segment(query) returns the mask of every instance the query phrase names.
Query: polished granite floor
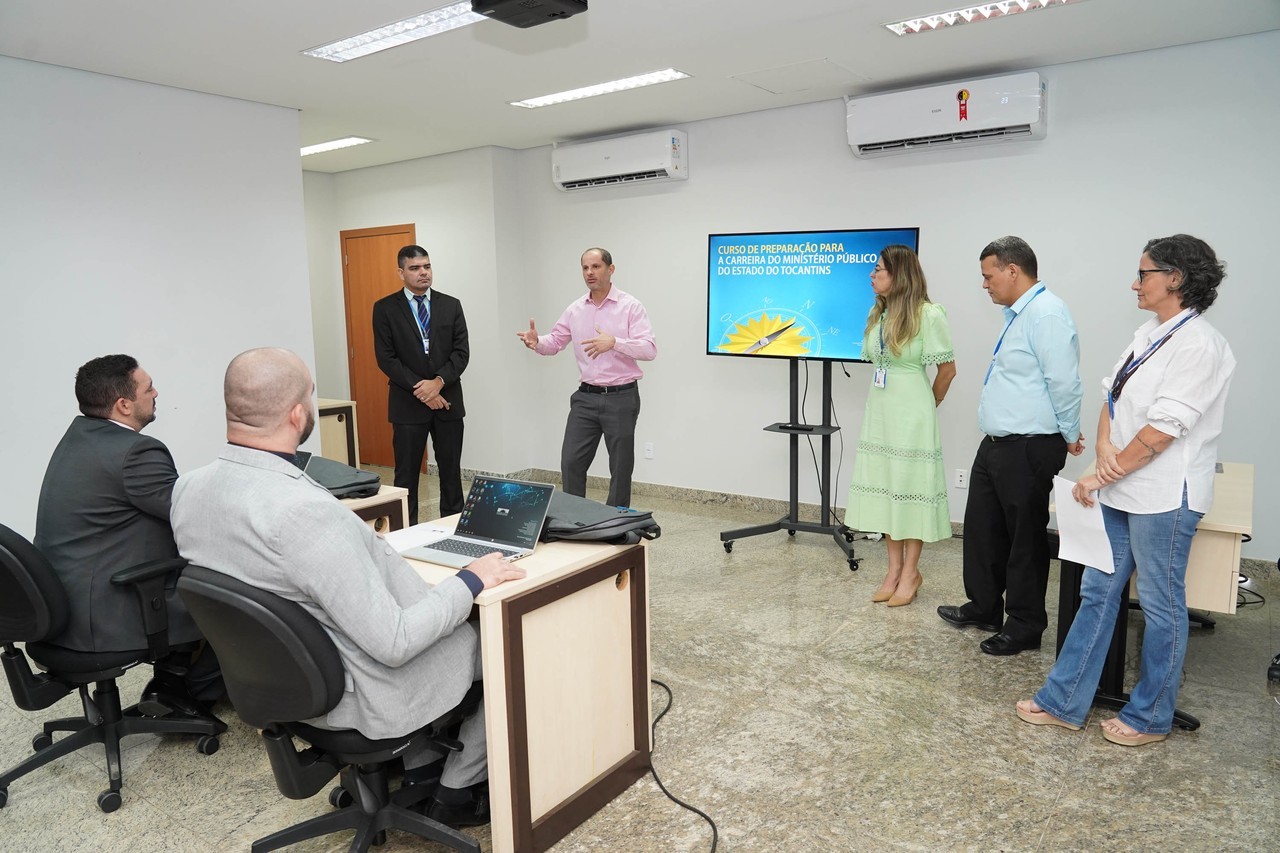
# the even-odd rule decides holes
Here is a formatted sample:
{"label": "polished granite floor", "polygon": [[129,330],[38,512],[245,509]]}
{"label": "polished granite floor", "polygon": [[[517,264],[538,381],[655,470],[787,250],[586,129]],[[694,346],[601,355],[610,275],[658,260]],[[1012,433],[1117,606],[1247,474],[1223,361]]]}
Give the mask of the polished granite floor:
{"label": "polished granite floor", "polygon": [[[884,551],[878,543],[858,542],[861,570],[850,573],[831,540],[814,534],[774,534],[738,541],[731,555],[723,552],[718,531],[771,520],[771,511],[639,495],[634,503],[655,510],[664,532],[651,551],[652,670],[674,693],[674,705],[658,726],[654,765],[670,792],[713,816],[722,851],[955,850],[1275,850],[1280,833],[1280,706],[1269,694],[1265,672],[1280,644],[1279,581],[1272,569],[1255,581],[1269,602],[1218,618],[1216,630],[1193,629],[1179,706],[1204,720],[1198,732],[1177,731],[1164,743],[1131,750],[1103,741],[1094,716],[1084,732],[1030,727],[1014,717],[1013,703],[1036,689],[1053,660],[1052,626],[1043,650],[997,659],[978,652],[981,631],[954,629],[935,616],[936,605],[961,602],[960,539],[927,546],[923,563],[925,583],[915,604],[891,610],[868,600],[884,573]],[[93,801],[106,782],[101,750],[84,749],[12,784],[0,820],[0,851],[246,851],[254,838],[329,809],[322,795],[300,803],[279,796],[257,735],[224,704],[215,709],[231,724],[217,755],[200,756],[189,738],[135,737],[125,742],[123,807],[103,815]],[[554,851],[710,851],[712,830],[700,818],[674,805],[647,776],[558,844]],[[0,697],[0,767],[25,758],[40,720],[75,710],[75,699],[35,715],[18,711],[6,690]],[[441,850],[438,846],[393,833],[382,851]],[[297,845],[296,851],[345,851],[349,834]],[[126,697],[137,697],[147,673],[135,669],[123,682]],[[1135,616],[1129,632],[1134,653],[1141,639],[1141,616]],[[1055,620],[1057,564],[1051,580],[1050,620]],[[652,689],[655,716],[667,699],[662,689]],[[430,487],[421,517],[433,517]],[[487,828],[474,832],[488,850]]]}

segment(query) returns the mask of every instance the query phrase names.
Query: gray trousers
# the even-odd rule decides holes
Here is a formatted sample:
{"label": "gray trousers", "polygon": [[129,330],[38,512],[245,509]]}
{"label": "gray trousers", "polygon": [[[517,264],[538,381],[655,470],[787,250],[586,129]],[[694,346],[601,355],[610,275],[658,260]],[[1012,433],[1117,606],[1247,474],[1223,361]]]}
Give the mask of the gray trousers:
{"label": "gray trousers", "polygon": [[614,393],[595,394],[577,390],[570,396],[570,409],[562,446],[561,469],[563,489],[566,493],[585,497],[587,472],[595,456],[602,435],[609,456],[610,486],[606,503],[611,506],[629,506],[634,465],[634,435],[640,408],[640,398],[638,386]]}
{"label": "gray trousers", "polygon": [[[458,737],[462,745],[461,751],[448,753],[444,770],[440,782],[447,787],[461,789],[487,779],[487,743],[485,727],[485,706],[483,698],[476,709],[462,721]],[[404,756],[405,770],[427,765],[445,756],[435,749],[424,749]],[[478,681],[482,670],[480,644],[477,640],[474,667],[475,677]]]}

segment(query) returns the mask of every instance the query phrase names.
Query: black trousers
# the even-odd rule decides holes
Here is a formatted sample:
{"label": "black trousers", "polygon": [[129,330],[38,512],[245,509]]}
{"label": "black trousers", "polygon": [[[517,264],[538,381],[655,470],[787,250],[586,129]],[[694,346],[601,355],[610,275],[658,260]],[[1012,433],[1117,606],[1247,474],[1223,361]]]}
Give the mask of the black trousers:
{"label": "black trousers", "polygon": [[1003,624],[1003,631],[1019,641],[1037,640],[1048,626],[1045,602],[1050,553],[1047,536],[1048,506],[1053,477],[1063,468],[1067,453],[1065,439],[1055,434],[994,441],[987,436],[981,443],[973,465],[964,520],[963,574],[965,590],[971,602],[964,607],[967,615],[994,624]]}
{"label": "black trousers", "polygon": [[606,503],[610,506],[629,506],[634,465],[634,434],[640,408],[638,385],[634,388],[607,394],[595,394],[578,390],[570,396],[570,410],[562,446],[561,468],[563,489],[566,493],[585,497],[588,469],[595,456],[602,435],[609,456],[610,486]]}
{"label": "black trousers", "polygon": [[393,450],[395,461],[394,485],[408,489],[409,525],[417,524],[419,520],[419,479],[428,437],[431,438],[440,480],[440,517],[461,513],[464,504],[460,463],[463,441],[463,420],[432,419],[429,423],[401,424],[393,423]]}

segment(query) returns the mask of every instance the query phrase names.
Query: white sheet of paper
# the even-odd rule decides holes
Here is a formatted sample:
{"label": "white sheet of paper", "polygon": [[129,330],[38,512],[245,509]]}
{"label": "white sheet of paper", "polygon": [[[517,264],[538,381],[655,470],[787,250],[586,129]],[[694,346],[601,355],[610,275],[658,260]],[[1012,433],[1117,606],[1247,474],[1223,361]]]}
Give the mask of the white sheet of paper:
{"label": "white sheet of paper", "polygon": [[410,549],[433,542],[453,533],[453,525],[444,526],[430,523],[422,523],[403,529],[389,532],[383,537],[397,552],[402,553]]}
{"label": "white sheet of paper", "polygon": [[1059,537],[1059,558],[1097,569],[1109,574],[1115,572],[1111,546],[1105,530],[1100,504],[1095,500],[1093,508],[1086,508],[1075,501],[1071,493],[1075,482],[1060,476],[1054,476],[1054,498]]}

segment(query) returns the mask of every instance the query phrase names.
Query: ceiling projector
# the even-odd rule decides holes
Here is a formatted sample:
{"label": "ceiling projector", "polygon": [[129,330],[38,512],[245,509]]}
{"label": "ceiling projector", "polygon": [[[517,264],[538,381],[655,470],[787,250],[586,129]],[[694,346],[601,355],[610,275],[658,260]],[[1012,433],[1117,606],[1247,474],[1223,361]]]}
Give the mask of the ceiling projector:
{"label": "ceiling projector", "polygon": [[552,21],[567,18],[588,10],[588,0],[472,0],[471,5],[473,12],[515,27],[528,28]]}

